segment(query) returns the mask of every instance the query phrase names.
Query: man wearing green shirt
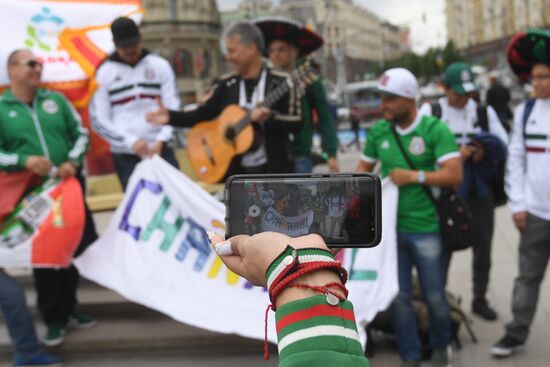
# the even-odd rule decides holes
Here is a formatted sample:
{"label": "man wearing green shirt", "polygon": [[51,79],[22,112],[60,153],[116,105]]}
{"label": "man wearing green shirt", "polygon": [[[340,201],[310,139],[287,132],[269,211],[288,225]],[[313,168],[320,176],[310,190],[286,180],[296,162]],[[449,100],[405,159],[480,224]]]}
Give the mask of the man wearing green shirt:
{"label": "man wearing green shirt", "polygon": [[[434,349],[432,356],[432,366],[451,366],[451,329],[450,312],[444,289],[444,250],[441,239],[438,217],[434,206],[422,186],[451,187],[459,184],[462,179],[462,165],[454,136],[444,123],[433,117],[420,116],[417,111],[418,84],[413,74],[402,68],[388,69],[379,80],[377,89],[382,99],[381,107],[384,119],[376,123],[368,133],[364,153],[358,166],[358,172],[371,172],[378,161],[381,165],[381,173],[383,177],[389,176],[394,183],[399,186],[398,216],[397,221],[398,271],[399,291],[391,308],[399,352],[404,366],[420,366],[421,350],[415,314],[411,303],[412,281],[412,267],[416,267],[420,283],[430,314],[430,329],[431,343]],[[400,140],[406,153],[418,170],[414,170],[409,166],[398,145],[396,137]]]}
{"label": "man wearing green shirt", "polygon": [[[28,50],[15,50],[8,57],[8,74],[10,81],[10,86],[0,98],[0,171],[30,171],[41,177],[56,176],[62,179],[75,176],[83,186],[83,179],[79,172],[89,143],[88,131],[82,126],[80,117],[64,96],[56,92],[40,88],[42,69],[41,61]],[[78,271],[73,265],[66,269],[49,268],[33,270],[36,289],[38,308],[47,327],[46,336],[43,341],[47,346],[55,346],[63,343],[66,326],[81,328],[93,326],[96,321],[92,317],[78,313],[76,309],[77,303],[76,295],[79,277]],[[91,214],[85,204],[85,226],[82,239],[76,252],[77,256],[96,239],[97,235]]]}
{"label": "man wearing green shirt", "polygon": [[[321,135],[323,152],[328,156],[328,167],[330,172],[339,172],[339,167],[336,156],[338,141],[335,122],[332,116],[324,87],[321,80],[318,79],[305,89],[305,93],[302,99],[302,117],[304,125],[301,131],[295,135],[292,144],[292,152],[294,157],[296,173],[311,173],[313,168],[312,151],[312,141],[315,130],[314,118],[316,113],[317,125]],[[263,33],[269,58],[274,67],[292,73],[296,67],[298,59],[302,59],[322,46],[324,41],[320,36],[294,19],[283,16],[267,16],[258,18],[254,22]]]}

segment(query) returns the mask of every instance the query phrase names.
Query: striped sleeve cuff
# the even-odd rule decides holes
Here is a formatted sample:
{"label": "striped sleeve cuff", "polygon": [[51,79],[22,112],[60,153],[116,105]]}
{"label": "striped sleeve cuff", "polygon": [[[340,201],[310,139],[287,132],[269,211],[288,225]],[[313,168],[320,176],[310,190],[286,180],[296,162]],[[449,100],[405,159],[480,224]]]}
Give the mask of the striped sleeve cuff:
{"label": "striped sleeve cuff", "polygon": [[348,301],[341,302],[336,306],[329,305],[324,294],[288,303],[280,307],[276,312],[276,326],[278,337],[279,360],[281,364],[286,359],[298,353],[328,351],[361,357],[364,357],[357,330],[352,303]]}
{"label": "striped sleeve cuff", "polygon": [[[3,153],[0,153],[0,167],[9,167],[24,166],[24,162],[25,161],[21,162],[21,157],[22,159],[23,155]],[[26,161],[26,154],[24,157]]]}
{"label": "striped sleeve cuff", "polygon": [[370,157],[363,154],[362,154],[360,158],[363,161],[369,163],[376,163],[378,159]]}
{"label": "striped sleeve cuff", "polygon": [[450,159],[456,158],[460,158],[461,156],[459,152],[455,151],[456,152],[451,152],[443,155],[438,158],[437,161],[438,164],[442,163]]}

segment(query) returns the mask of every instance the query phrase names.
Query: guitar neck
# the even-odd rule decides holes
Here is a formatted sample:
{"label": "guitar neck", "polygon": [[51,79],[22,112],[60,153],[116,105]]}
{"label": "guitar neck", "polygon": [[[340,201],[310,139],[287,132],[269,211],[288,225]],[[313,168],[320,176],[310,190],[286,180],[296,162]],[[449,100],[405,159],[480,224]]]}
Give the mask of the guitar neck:
{"label": "guitar neck", "polygon": [[[265,97],[264,101],[260,102],[258,106],[261,107],[265,107],[270,108],[278,101],[289,92],[290,88],[286,82],[284,82],[279,85]],[[247,112],[246,116],[233,126],[234,132],[236,136],[239,133],[251,123],[250,112]]]}

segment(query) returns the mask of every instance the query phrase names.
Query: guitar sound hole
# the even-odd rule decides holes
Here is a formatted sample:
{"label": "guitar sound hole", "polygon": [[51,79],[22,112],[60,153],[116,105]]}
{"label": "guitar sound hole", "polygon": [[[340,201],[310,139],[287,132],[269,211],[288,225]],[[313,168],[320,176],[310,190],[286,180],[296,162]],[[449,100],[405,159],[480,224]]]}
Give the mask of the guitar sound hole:
{"label": "guitar sound hole", "polygon": [[234,140],[236,136],[236,132],[234,128],[233,127],[229,127],[225,132],[225,137],[229,140]]}

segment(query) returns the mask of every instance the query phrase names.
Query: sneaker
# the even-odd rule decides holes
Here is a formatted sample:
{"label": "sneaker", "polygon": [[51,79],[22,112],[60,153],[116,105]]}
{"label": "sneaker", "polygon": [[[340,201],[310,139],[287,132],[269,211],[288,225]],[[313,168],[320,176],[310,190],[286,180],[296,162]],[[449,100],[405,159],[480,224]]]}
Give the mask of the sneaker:
{"label": "sneaker", "polygon": [[30,359],[25,361],[18,357],[15,358],[14,363],[15,367],[31,367],[36,366],[51,367],[55,367],[62,366],[62,360],[58,358],[44,352],[42,352]]}
{"label": "sneaker", "polygon": [[506,335],[496,343],[491,349],[491,353],[494,357],[505,358],[510,356],[516,352],[520,350],[524,343],[508,335]]}
{"label": "sneaker", "polygon": [[481,300],[483,301],[474,301],[472,305],[472,312],[475,314],[488,321],[493,321],[497,320],[497,313],[491,308],[486,300]]}
{"label": "sneaker", "polygon": [[48,326],[47,329],[46,335],[43,341],[43,344],[49,347],[52,347],[60,345],[63,343],[65,334],[65,330],[64,328],[60,326],[55,325],[53,326]]}
{"label": "sneaker", "polygon": [[451,367],[452,365],[452,348],[449,344],[446,348],[440,349],[434,349],[432,353],[431,360],[431,366],[434,367]]}
{"label": "sneaker", "polygon": [[421,367],[421,365],[419,361],[411,360],[413,361],[403,361],[401,365],[401,367]]}
{"label": "sneaker", "polygon": [[68,318],[67,326],[71,328],[82,329],[88,329],[93,327],[97,324],[97,320],[91,316],[89,315],[78,313],[76,313]]}

